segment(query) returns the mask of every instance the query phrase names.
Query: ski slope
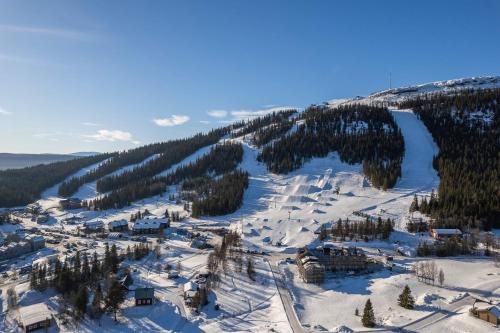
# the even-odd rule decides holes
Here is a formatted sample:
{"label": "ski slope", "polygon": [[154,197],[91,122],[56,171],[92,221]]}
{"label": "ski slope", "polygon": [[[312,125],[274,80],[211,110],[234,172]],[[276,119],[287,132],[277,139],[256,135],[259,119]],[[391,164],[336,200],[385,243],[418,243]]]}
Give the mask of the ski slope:
{"label": "ski slope", "polygon": [[[265,248],[270,251],[289,251],[297,247],[308,245],[318,237],[313,233],[323,225],[340,218],[360,219],[352,213],[358,210],[373,217],[390,218],[395,221],[397,229],[404,230],[409,207],[415,194],[426,195],[439,186],[439,179],[432,165],[432,160],[438,149],[427,129],[410,110],[392,110],[393,115],[405,138],[405,152],[402,168],[402,175],[394,188],[384,191],[373,188],[362,173],[362,165],[351,165],[341,162],[337,154],[333,152],[324,158],[315,158],[308,162],[301,168],[286,175],[275,175],[268,172],[265,167],[254,159],[259,150],[244,143],[245,156],[241,167],[250,172],[250,185],[245,195],[242,208],[226,218],[233,220],[233,228],[241,231],[247,244],[259,248]],[[333,193],[336,187],[340,187],[340,195]],[[403,233],[393,237],[405,237]]]}
{"label": "ski slope", "polygon": [[395,189],[403,191],[419,189],[423,191],[429,191],[438,186],[439,182],[439,178],[436,171],[433,167],[432,163],[434,155],[437,155],[439,150],[432,137],[424,125],[411,110],[391,110],[393,117],[403,133],[405,145],[405,155],[402,166],[402,177],[398,182]]}
{"label": "ski slope", "polygon": [[[87,183],[81,186],[77,192],[72,196],[83,200],[87,200],[95,197],[99,195],[96,189],[97,180],[89,183]],[[133,170],[135,168],[142,166],[152,160],[156,159],[160,154],[155,154],[151,156],[138,163],[125,166],[105,176],[117,176],[127,171]]]}

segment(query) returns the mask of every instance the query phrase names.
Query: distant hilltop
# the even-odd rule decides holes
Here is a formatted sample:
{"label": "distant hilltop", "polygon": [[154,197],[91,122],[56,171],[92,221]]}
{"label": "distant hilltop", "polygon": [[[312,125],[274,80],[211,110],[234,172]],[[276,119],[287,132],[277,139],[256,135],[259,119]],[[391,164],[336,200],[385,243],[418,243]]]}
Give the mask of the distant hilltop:
{"label": "distant hilltop", "polygon": [[84,157],[97,155],[101,153],[98,152],[76,152],[68,154],[70,155],[80,157]]}
{"label": "distant hilltop", "polygon": [[46,164],[61,161],[66,161],[83,155],[76,155],[70,154],[66,155],[62,154],[26,154],[4,153],[0,153],[0,170],[15,169],[27,167],[42,164]]}

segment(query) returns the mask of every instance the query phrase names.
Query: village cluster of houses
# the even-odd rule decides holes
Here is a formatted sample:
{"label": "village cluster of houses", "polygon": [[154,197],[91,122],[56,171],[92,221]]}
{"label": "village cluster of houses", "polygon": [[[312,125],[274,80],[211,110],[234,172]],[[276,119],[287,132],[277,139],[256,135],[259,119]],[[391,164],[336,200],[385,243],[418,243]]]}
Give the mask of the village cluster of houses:
{"label": "village cluster of houses", "polygon": [[45,240],[43,236],[37,235],[29,235],[22,239],[16,242],[11,242],[7,244],[0,247],[0,260],[4,260],[13,258],[18,257],[31,252],[36,251],[45,247]]}
{"label": "village cluster of houses", "polygon": [[331,243],[323,243],[323,245],[314,249],[304,248],[299,249],[296,256],[296,260],[299,273],[304,282],[309,283],[320,283],[324,281],[326,271],[341,271],[354,272],[364,270],[368,267],[368,262],[366,254],[360,249],[355,247],[345,248],[346,247],[339,248]]}
{"label": "village cluster of houses", "polygon": [[[117,232],[126,232],[130,230],[134,234],[159,234],[166,228],[170,227],[170,220],[167,218],[145,218],[143,219],[139,219],[134,222],[131,222],[132,226],[129,229],[129,222],[125,219],[108,222],[107,226],[107,230],[112,233]],[[101,220],[84,221],[80,227],[81,231],[87,234],[94,233],[101,233],[105,231],[105,223]]]}
{"label": "village cluster of houses", "polygon": [[[36,303],[36,304],[20,307],[18,321],[24,332],[31,332],[40,329],[47,330],[53,323],[53,315],[45,303]],[[135,306],[149,305],[153,305],[155,297],[154,292],[155,292],[154,288],[148,287],[141,287],[134,290]]]}

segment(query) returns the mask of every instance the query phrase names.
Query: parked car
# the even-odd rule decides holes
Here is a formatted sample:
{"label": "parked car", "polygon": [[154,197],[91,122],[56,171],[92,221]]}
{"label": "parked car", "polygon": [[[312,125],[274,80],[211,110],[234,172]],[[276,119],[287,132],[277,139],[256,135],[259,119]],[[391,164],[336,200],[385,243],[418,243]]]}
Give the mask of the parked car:
{"label": "parked car", "polygon": [[167,278],[171,279],[175,279],[179,277],[178,272],[174,270],[171,271],[167,273]]}

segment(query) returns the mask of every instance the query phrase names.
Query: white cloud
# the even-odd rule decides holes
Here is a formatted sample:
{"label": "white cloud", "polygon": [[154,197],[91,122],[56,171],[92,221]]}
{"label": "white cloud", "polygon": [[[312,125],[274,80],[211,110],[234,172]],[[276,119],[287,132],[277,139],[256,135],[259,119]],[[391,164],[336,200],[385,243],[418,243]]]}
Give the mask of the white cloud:
{"label": "white cloud", "polygon": [[88,122],[83,122],[82,125],[92,127],[97,127],[102,125],[98,123]]}
{"label": "white cloud", "polygon": [[292,109],[296,109],[295,107],[289,106],[283,106],[279,107],[274,107],[265,109],[257,110],[239,110],[231,111],[231,114],[234,118],[234,120],[241,120],[258,117],[264,116],[271,113],[286,110]]}
{"label": "white cloud", "polygon": [[0,26],[0,31],[4,32],[17,33],[33,34],[49,36],[78,40],[93,40],[94,36],[90,34],[83,32],[75,30],[56,28],[40,27],[17,25],[11,25],[5,24]]}
{"label": "white cloud", "polygon": [[199,122],[203,124],[209,124],[212,122],[205,120],[200,120]]}
{"label": "white cloud", "polygon": [[210,110],[212,111],[207,111],[207,114],[212,117],[217,118],[223,118],[227,116],[228,112],[225,110]]}
{"label": "white cloud", "polygon": [[117,142],[115,141],[131,142],[135,144],[139,144],[140,142],[136,140],[134,140],[132,134],[129,132],[127,132],[119,130],[113,130],[101,129],[95,134],[88,135],[84,135],[84,137],[88,139],[92,139],[98,141],[104,141]]}
{"label": "white cloud", "polygon": [[0,115],[6,115],[4,116],[12,115],[12,112],[6,110],[0,107]]}
{"label": "white cloud", "polygon": [[172,115],[171,117],[154,119],[153,122],[157,125],[163,127],[170,127],[184,124],[190,120],[190,117],[185,115]]}

